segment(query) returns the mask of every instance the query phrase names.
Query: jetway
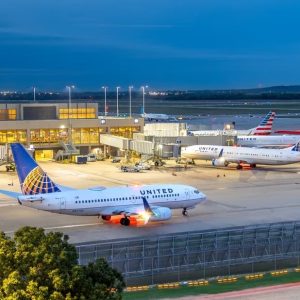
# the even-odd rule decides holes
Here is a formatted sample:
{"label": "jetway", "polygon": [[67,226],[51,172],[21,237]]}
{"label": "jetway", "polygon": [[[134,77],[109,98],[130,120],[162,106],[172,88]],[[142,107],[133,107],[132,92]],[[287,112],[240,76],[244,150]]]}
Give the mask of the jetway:
{"label": "jetway", "polygon": [[214,136],[146,136],[140,133],[138,133],[133,135],[133,139],[123,138],[125,137],[116,136],[108,134],[100,134],[100,143],[108,146],[117,148],[123,150],[134,151],[142,155],[157,156],[164,158],[178,157],[180,154],[180,148],[182,147],[194,145],[233,145],[236,141],[235,137],[230,137],[226,135]]}

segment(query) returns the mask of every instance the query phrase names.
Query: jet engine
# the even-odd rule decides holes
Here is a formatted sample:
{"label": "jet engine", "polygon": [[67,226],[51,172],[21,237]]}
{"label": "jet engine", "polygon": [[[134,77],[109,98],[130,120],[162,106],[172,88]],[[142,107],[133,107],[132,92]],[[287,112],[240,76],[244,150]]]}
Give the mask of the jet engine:
{"label": "jet engine", "polygon": [[215,166],[228,166],[228,162],[224,159],[226,158],[220,157],[222,158],[217,158],[212,160],[212,165]]}
{"label": "jet engine", "polygon": [[172,215],[171,209],[170,209],[166,207],[159,207],[155,208],[152,208],[153,213],[154,214],[150,216],[149,221],[162,221],[170,219]]}

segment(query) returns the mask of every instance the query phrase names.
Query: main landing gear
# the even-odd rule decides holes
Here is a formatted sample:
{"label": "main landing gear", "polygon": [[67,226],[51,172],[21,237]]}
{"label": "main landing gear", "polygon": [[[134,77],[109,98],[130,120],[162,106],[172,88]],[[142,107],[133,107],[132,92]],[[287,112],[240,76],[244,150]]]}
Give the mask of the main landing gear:
{"label": "main landing gear", "polygon": [[183,208],[182,213],[183,216],[188,216],[187,208]]}
{"label": "main landing gear", "polygon": [[124,226],[129,226],[130,224],[130,220],[126,217],[124,217],[120,219],[120,224]]}

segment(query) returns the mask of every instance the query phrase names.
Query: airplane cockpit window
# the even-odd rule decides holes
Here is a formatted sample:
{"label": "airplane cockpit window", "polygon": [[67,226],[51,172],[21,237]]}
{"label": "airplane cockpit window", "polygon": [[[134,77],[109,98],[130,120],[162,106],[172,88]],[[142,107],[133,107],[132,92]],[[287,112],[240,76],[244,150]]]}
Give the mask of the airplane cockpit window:
{"label": "airplane cockpit window", "polygon": [[197,194],[201,193],[197,190],[194,190],[195,195],[196,194]]}

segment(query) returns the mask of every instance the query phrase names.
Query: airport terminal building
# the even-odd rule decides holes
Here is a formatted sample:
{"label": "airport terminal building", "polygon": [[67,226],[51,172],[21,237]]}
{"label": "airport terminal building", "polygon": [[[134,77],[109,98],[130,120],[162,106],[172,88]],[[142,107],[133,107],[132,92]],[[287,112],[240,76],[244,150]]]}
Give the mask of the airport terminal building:
{"label": "airport terminal building", "polygon": [[53,158],[56,151],[62,148],[62,144],[67,143],[71,143],[79,150],[81,154],[87,154],[94,148],[101,146],[100,139],[100,134],[106,134],[118,136],[126,138],[132,138],[133,134],[143,132],[144,122],[143,118],[100,117],[98,117],[98,104],[93,102],[74,102],[70,105],[67,103],[38,103],[34,102],[20,103],[15,102],[13,103],[0,103],[0,145],[16,142],[20,142],[27,146],[33,145],[38,156],[46,158]]}

